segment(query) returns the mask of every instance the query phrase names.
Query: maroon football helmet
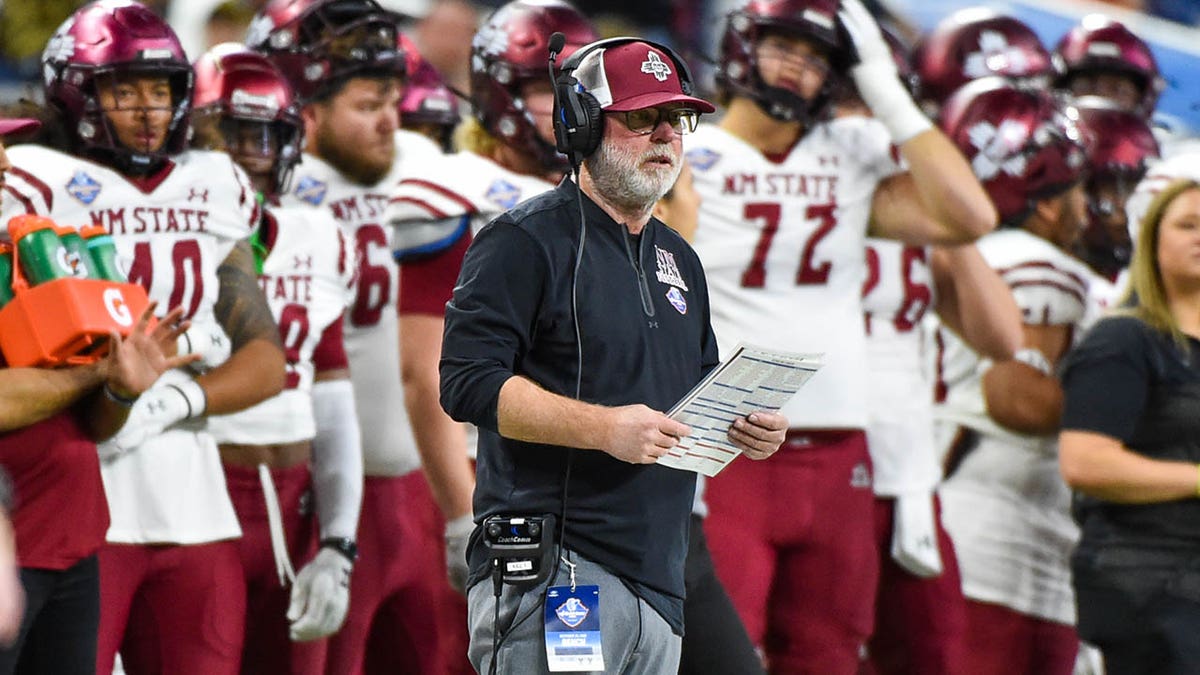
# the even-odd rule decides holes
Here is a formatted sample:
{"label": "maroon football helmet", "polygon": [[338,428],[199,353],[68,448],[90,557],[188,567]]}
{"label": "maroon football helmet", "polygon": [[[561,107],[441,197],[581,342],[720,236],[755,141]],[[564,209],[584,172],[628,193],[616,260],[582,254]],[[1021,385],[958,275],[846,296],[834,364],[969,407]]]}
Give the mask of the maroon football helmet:
{"label": "maroon football helmet", "polygon": [[1000,77],[988,77],[965,84],[945,102],[939,125],[965,156],[999,212],[1002,225],[1019,225],[1040,200],[1062,193],[1081,179],[1085,168],[1085,157],[1077,127],[1052,96],[1045,91],[1014,83]]}
{"label": "maroon football helmet", "polygon": [[289,80],[303,104],[329,95],[350,78],[361,76],[404,76],[405,56],[397,47],[399,16],[383,9],[373,0],[270,0],[259,12],[249,27],[245,41],[250,48],[266,54]]}
{"label": "maroon football helmet", "polygon": [[755,101],[763,111],[776,120],[812,122],[825,111],[834,84],[831,80],[837,68],[831,68],[822,91],[811,100],[807,100],[786,89],[768,86],[761,80],[755,51],[758,42],[764,33],[773,31],[808,39],[825,52],[832,63],[843,63],[847,57],[838,26],[839,0],[750,0],[746,5],[728,14],[720,48],[716,77],[717,87],[727,94],[745,96]]}
{"label": "maroon football helmet", "polygon": [[1018,19],[981,7],[958,10],[944,19],[918,43],[913,55],[913,64],[919,83],[918,99],[928,109],[935,109],[960,87],[969,82],[987,76],[1000,76],[1020,81],[1048,79],[1052,73],[1050,55],[1032,30]]}
{"label": "maroon football helmet", "polygon": [[1060,40],[1052,57],[1056,75],[1055,86],[1065,90],[1074,76],[1091,72],[1107,72],[1128,75],[1141,90],[1141,98],[1133,110],[1144,117],[1150,117],[1165,84],[1156,60],[1148,45],[1121,23],[1099,14],[1093,14],[1085,17]]}
{"label": "maroon football helmet", "polygon": [[548,81],[547,63],[549,37],[556,31],[564,34],[567,43],[555,62],[560,65],[579,48],[598,39],[598,35],[588,20],[571,5],[560,0],[516,0],[497,9],[484,23],[475,35],[472,44],[470,94],[475,116],[487,131],[507,144],[537,156],[546,168],[563,168],[566,160],[557,153],[552,142],[545,141],[537,133],[533,119],[525,109],[520,87],[528,81]]}
{"label": "maroon football helmet", "polygon": [[1088,222],[1080,243],[1082,257],[1098,272],[1113,279],[1131,260],[1132,247],[1125,206],[1127,199],[1146,172],[1149,163],[1160,156],[1159,146],[1149,124],[1137,113],[1123,109],[1104,97],[1088,96],[1076,98],[1073,102],[1085,148],[1088,165],[1086,188],[1088,200]]}
{"label": "maroon football helmet", "polygon": [[407,84],[398,105],[402,127],[409,128],[421,126],[432,127],[437,130],[437,142],[448,151],[451,133],[461,120],[458,97],[451,91],[435,68],[421,56],[413,43],[406,36],[400,35],[400,46],[406,55]]}
{"label": "maroon football helmet", "polygon": [[[163,158],[180,152],[186,147],[193,80],[191,67],[175,34],[168,24],[141,4],[130,0],[98,0],[79,9],[60,26],[48,42],[42,56],[43,75],[46,101],[61,111],[67,122],[67,134],[76,149],[128,172],[143,173],[156,167]],[[123,145],[101,107],[97,92],[97,78],[127,78],[140,76],[167,78],[170,83],[172,114],[164,146],[153,152],[136,151]]]}
{"label": "maroon football helmet", "polygon": [[226,43],[214,47],[200,57],[194,65],[196,81],[193,107],[195,117],[214,116],[231,152],[239,145],[250,131],[256,132],[259,150],[263,157],[272,159],[270,195],[284,191],[292,170],[301,158],[303,127],[298,105],[290,84],[267,57],[239,43]]}

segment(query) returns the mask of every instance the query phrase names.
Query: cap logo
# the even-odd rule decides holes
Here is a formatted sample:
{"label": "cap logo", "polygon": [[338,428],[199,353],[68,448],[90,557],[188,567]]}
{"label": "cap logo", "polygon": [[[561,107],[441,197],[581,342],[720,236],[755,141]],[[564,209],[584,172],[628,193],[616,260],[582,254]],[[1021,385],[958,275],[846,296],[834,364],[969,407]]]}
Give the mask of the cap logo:
{"label": "cap logo", "polygon": [[647,60],[641,63],[641,72],[651,74],[660,82],[666,81],[671,73],[671,68],[664,62],[661,59],[655,51],[648,51]]}

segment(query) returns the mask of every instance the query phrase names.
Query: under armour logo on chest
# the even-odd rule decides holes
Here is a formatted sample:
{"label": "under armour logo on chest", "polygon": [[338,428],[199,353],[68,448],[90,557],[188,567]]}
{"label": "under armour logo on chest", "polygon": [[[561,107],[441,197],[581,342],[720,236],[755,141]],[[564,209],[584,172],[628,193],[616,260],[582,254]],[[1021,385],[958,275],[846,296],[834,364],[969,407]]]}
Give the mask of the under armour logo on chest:
{"label": "under armour logo on chest", "polygon": [[204,189],[190,188],[189,191],[188,202],[198,200],[207,203],[209,191],[208,189]]}

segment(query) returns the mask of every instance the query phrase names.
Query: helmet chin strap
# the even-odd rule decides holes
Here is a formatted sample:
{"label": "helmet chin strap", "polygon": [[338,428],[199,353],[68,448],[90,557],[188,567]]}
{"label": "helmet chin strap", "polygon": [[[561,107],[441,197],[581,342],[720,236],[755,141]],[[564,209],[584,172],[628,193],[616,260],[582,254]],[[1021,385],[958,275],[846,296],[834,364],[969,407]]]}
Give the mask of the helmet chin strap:
{"label": "helmet chin strap", "polygon": [[806,99],[788,90],[761,84],[760,79],[760,85],[747,92],[764,113],[776,121],[785,122],[799,122],[807,129],[820,119],[829,100],[825,84],[820,91],[814,99]]}

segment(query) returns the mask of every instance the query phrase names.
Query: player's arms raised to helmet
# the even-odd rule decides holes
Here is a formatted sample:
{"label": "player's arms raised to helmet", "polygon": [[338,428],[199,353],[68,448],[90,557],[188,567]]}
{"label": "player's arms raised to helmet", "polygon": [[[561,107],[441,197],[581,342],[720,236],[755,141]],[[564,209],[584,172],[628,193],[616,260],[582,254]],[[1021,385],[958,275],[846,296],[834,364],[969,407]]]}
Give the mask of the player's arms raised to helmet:
{"label": "player's arms raised to helmet", "polygon": [[208,414],[226,414],[247,408],[282,391],[285,381],[285,359],[278,331],[265,298],[257,282],[252,253],[248,242],[238,243],[218,269],[220,288],[214,311],[217,320],[231,340],[233,352],[227,361],[197,379],[206,393]]}
{"label": "player's arms raised to helmet", "polygon": [[1060,426],[1063,403],[1062,387],[1053,372],[1054,365],[1069,346],[1071,325],[1036,325],[1024,324],[1023,329],[1025,337],[1022,351],[1035,350],[1045,358],[1038,367],[1029,364],[1040,359],[1013,359],[996,363],[984,374],[982,381],[985,404],[990,417],[999,424],[1019,433],[1041,435],[1057,433]]}
{"label": "player's arms raised to helmet", "polygon": [[964,157],[948,138],[938,129],[930,128],[900,145],[900,152],[909,166],[909,171],[886,178],[876,189],[872,206],[871,236],[896,239],[915,244],[950,244],[971,242],[995,228],[998,218],[995,208]]}
{"label": "player's arms raised to helmet", "polygon": [[931,268],[937,296],[936,310],[941,321],[963,339],[974,351],[987,358],[997,361],[1010,360],[1023,343],[1022,316],[1011,291],[999,274],[989,266],[975,246],[968,244],[959,246],[934,248],[931,259]]}

